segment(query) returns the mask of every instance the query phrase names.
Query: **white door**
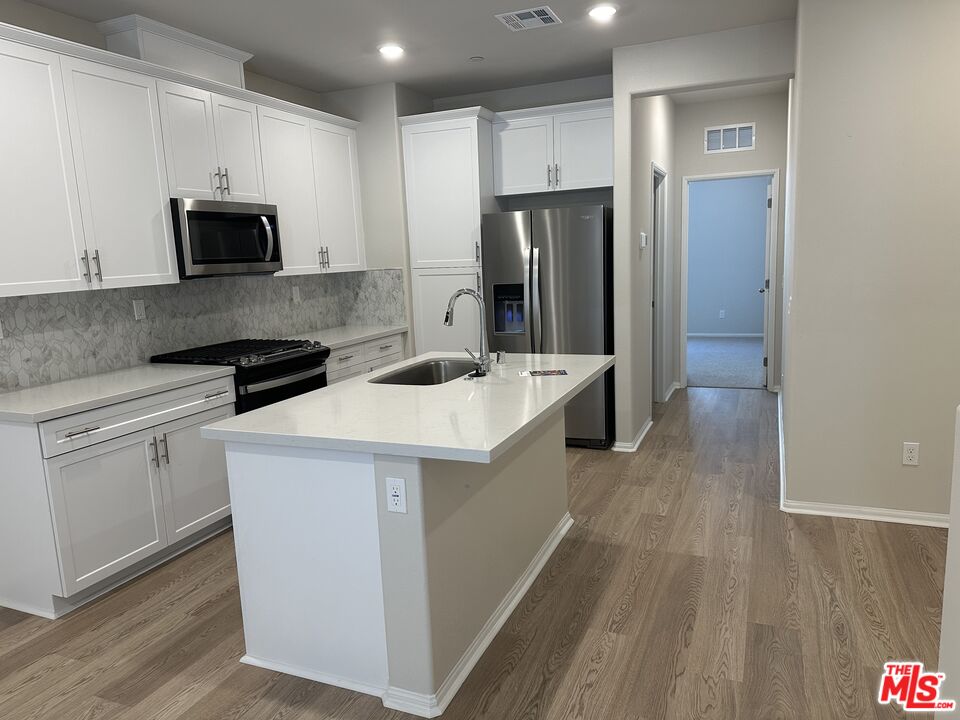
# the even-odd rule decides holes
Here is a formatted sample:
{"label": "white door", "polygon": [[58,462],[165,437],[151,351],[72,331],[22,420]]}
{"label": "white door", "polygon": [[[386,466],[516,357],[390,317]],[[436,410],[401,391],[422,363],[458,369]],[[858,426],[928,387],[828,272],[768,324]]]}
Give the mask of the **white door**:
{"label": "white door", "polygon": [[178,282],[179,278],[172,234],[171,212],[161,133],[156,80],[152,78],[108,66],[68,57],[61,57],[74,160],[76,165],[85,239],[95,259],[93,270],[100,287],[113,288]]}
{"label": "white door", "polygon": [[238,202],[265,202],[264,185],[257,108],[255,104],[221,95],[212,94],[213,114],[219,162],[224,174],[223,185],[226,192],[223,199]]}
{"label": "white door", "polygon": [[493,126],[494,166],[494,191],[497,196],[547,191],[555,189],[554,166],[554,124],[552,116],[497,122]]}
{"label": "white door", "polygon": [[475,121],[445,121],[404,128],[405,179],[411,263],[411,268],[446,267],[460,267],[479,264],[480,220],[479,150]]}
{"label": "white door", "polygon": [[171,544],[197,532],[230,514],[230,499],[225,454],[223,443],[201,439],[200,427],[234,415],[233,406],[226,406],[195,415],[156,428],[164,512],[168,537]]}
{"label": "white door", "polygon": [[763,295],[763,311],[764,323],[763,346],[763,366],[764,387],[771,387],[769,369],[770,345],[775,335],[773,296],[770,279],[773,275],[771,263],[773,259],[770,255],[775,252],[776,245],[773,241],[774,234],[773,215],[773,185],[772,181],[767,187],[767,202],[765,240],[765,278],[763,286],[757,290]]}
{"label": "white door", "polygon": [[476,353],[479,349],[480,317],[476,301],[469,297],[459,298],[455,310],[453,327],[448,327],[443,324],[445,312],[450,298],[458,289],[467,288],[480,290],[480,272],[476,267],[417,270],[413,271],[413,295],[417,353],[437,351],[462,353],[466,346]]}
{"label": "white door", "polygon": [[301,274],[321,271],[318,215],[309,119],[261,106],[259,110],[260,137],[266,198],[267,202],[277,206],[281,248],[284,269],[282,274]]}
{"label": "white door", "polygon": [[81,258],[85,250],[75,169],[71,153],[59,58],[53,53],[0,40],[0,84],[7,99],[0,113],[0,195],[3,199],[3,260],[0,264],[0,296],[50,293],[84,289],[88,287]]}
{"label": "white door", "polygon": [[327,264],[328,271],[352,271],[364,269],[365,265],[356,136],[356,130],[314,121],[311,128],[321,246],[325,249]]}
{"label": "white door", "polygon": [[69,453],[47,461],[47,473],[56,537],[59,549],[64,595],[70,596],[144,559],[167,545],[153,430],[147,430]]}
{"label": "white door", "polygon": [[219,199],[220,182],[211,93],[202,90],[164,81],[157,81],[164,152],[168,179],[169,193],[172,197],[179,197],[203,199]]}
{"label": "white door", "polygon": [[612,108],[555,115],[555,151],[557,170],[554,180],[556,189],[565,190],[613,186],[613,125]]}

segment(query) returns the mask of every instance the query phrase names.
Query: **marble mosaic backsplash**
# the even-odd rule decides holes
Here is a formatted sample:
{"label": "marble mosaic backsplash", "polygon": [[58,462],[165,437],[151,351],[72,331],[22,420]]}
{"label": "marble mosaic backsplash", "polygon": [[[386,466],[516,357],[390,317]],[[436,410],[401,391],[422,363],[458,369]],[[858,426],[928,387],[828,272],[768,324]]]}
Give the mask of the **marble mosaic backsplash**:
{"label": "marble mosaic backsplash", "polygon": [[[402,271],[398,269],[288,277],[237,277],[191,280],[172,285],[66,293],[0,299],[0,319],[4,336],[0,341],[0,392],[104,372],[147,362],[152,355],[195,346],[243,338],[295,338],[299,334],[347,324],[399,324],[405,321]],[[134,321],[133,301],[143,299],[147,318]],[[301,303],[293,303],[293,286],[300,288]]]}

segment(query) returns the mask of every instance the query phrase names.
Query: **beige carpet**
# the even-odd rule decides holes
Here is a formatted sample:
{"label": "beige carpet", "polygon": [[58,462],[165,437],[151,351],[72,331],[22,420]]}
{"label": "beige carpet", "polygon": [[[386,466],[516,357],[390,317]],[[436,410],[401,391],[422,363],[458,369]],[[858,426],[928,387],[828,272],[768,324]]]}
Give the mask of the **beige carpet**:
{"label": "beige carpet", "polygon": [[764,377],[762,338],[696,337],[687,337],[687,376],[688,386],[734,388],[763,388]]}

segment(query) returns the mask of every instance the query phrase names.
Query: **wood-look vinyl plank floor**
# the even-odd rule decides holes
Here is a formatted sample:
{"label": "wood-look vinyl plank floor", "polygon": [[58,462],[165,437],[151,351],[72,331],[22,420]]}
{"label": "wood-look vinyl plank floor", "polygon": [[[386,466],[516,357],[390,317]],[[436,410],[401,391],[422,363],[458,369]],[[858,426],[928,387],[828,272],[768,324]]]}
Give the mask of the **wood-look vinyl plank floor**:
{"label": "wood-look vinyl plank floor", "polygon": [[[568,478],[574,525],[443,715],[452,720],[667,720],[716,719],[799,720],[901,717],[896,710],[874,703],[880,668],[890,659],[915,658],[933,666],[937,661],[947,532],[931,528],[784,514],[779,509],[777,398],[760,390],[698,389],[676,392],[669,403],[656,409],[655,423],[638,452],[626,454],[569,449]],[[226,533],[56,622],[0,608],[0,717],[4,720],[402,720],[410,716],[383,708],[379,699],[240,664],[243,641],[232,534]]]}

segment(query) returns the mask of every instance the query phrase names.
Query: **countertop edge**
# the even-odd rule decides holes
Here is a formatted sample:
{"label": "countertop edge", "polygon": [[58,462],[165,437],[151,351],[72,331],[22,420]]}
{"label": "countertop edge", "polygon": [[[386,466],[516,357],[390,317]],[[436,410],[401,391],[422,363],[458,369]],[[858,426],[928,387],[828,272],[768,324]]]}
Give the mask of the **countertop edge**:
{"label": "countertop edge", "polygon": [[196,376],[174,380],[165,380],[153,385],[147,385],[125,391],[102,395],[92,399],[57,406],[35,412],[21,412],[0,410],[0,422],[11,423],[36,424],[140,398],[222,377],[230,376],[235,373],[234,367],[206,365],[193,366],[202,369]]}
{"label": "countertop edge", "polygon": [[336,330],[340,327],[353,327],[351,326],[338,326],[338,328],[329,328],[306,333],[309,336],[317,336],[321,343],[334,350],[369,341],[378,339],[392,335],[409,333],[409,326],[405,325],[398,325],[396,326],[383,326],[346,339],[330,342],[323,342],[323,334],[332,330]]}

